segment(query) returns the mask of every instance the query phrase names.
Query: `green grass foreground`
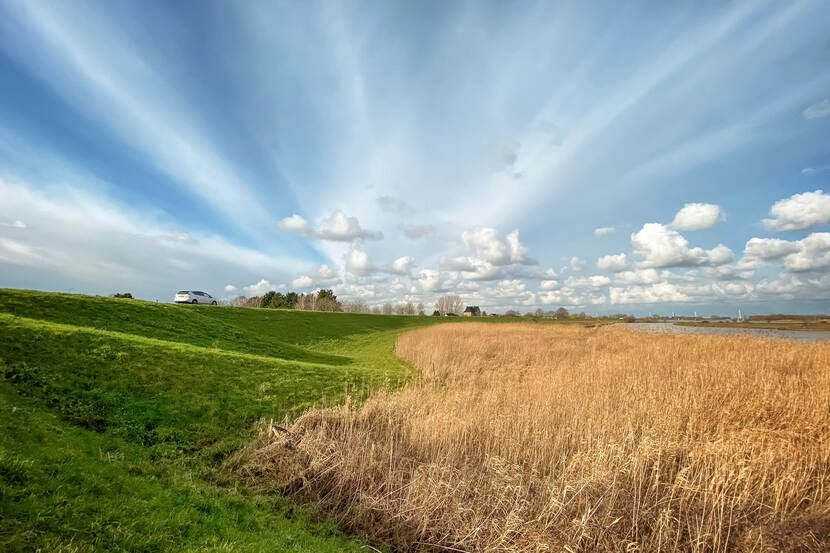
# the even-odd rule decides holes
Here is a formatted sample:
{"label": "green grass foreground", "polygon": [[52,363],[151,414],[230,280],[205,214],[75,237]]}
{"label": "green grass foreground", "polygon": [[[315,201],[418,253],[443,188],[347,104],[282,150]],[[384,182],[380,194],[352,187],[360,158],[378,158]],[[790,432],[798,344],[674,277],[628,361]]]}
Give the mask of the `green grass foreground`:
{"label": "green grass foreground", "polygon": [[256,421],[294,416],[310,406],[341,402],[347,393],[359,399],[382,385],[398,386],[414,372],[393,353],[395,338],[404,330],[437,322],[439,318],[382,316],[159,304],[135,300],[0,289],[0,551],[117,551],[367,551],[361,543],[342,535],[333,524],[317,520],[286,498],[254,493],[221,467],[224,460],[253,437]]}

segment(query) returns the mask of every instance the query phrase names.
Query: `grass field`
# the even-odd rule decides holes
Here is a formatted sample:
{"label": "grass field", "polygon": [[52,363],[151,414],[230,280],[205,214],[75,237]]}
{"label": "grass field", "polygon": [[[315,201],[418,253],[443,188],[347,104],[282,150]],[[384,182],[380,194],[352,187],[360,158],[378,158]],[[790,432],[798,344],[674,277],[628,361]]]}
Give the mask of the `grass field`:
{"label": "grass field", "polygon": [[342,402],[347,392],[358,400],[385,383],[395,387],[413,375],[411,367],[394,355],[393,346],[400,331],[435,322],[432,318],[379,316],[169,305],[132,300],[0,289],[0,550],[57,552],[114,551],[365,551],[360,543],[341,535],[334,524],[310,517],[307,511],[278,496],[254,493],[223,467],[223,461],[254,437],[256,421],[297,415],[306,408]]}
{"label": "grass field", "polygon": [[310,410],[284,431],[268,427],[235,459],[239,472],[261,490],[290,491],[358,535],[406,550],[502,552],[814,552],[830,552],[830,344],[806,344],[742,336],[724,337],[640,333],[619,327],[582,328],[571,325],[488,324],[442,325],[407,333],[398,340],[397,353],[422,370],[422,379],[396,391],[377,394],[362,405]]}

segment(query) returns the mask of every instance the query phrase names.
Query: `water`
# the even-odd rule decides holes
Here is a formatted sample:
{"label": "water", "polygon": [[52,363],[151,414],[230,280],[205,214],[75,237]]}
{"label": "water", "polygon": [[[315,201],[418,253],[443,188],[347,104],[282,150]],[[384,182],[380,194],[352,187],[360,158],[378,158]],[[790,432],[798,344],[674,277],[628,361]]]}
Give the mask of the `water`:
{"label": "water", "polygon": [[670,323],[659,322],[661,323],[625,323],[626,327],[640,331],[713,335],[723,335],[746,334],[768,338],[787,339],[806,342],[830,341],[830,332],[824,331],[795,331],[754,328],[728,328],[693,326],[681,326]]}

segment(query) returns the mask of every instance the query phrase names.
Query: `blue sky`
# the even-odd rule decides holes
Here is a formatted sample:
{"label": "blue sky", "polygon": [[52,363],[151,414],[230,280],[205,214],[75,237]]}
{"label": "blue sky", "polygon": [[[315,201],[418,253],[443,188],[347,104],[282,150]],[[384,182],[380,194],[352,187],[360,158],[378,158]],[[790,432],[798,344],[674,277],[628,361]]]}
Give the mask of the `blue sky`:
{"label": "blue sky", "polygon": [[139,297],[169,301],[176,289],[204,289],[219,297],[331,287],[340,297],[374,303],[413,301],[430,305],[440,294],[455,293],[489,311],[568,308],[588,312],[705,312],[830,311],[830,193],[830,98],[830,6],[823,2],[417,2],[0,2],[0,286],[105,294],[129,290]]}

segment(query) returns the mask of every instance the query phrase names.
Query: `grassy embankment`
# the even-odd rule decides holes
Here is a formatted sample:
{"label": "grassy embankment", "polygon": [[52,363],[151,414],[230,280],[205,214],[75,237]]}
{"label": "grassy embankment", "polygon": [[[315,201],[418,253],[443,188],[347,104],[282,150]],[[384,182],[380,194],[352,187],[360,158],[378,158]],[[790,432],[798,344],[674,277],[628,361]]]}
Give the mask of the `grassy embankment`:
{"label": "grassy embankment", "polygon": [[754,552],[830,552],[830,344],[806,344],[742,336],[723,337],[642,333],[619,327],[585,329],[570,325],[473,325],[442,325],[403,334],[396,351],[422,371],[422,379],[394,392],[376,394],[362,405],[311,410],[284,431],[266,429],[237,459],[240,472],[263,490],[291,490],[356,534],[411,550],[498,552]]}
{"label": "grassy embankment", "polygon": [[401,330],[436,322],[431,318],[337,314],[169,305],[130,300],[0,289],[0,551],[109,551],[359,551],[361,544],[341,535],[334,524],[311,519],[306,511],[279,497],[254,493],[221,467],[225,459],[254,436],[254,421],[294,416],[310,406],[340,403],[347,393],[359,398],[388,381],[394,386],[409,377],[413,371],[393,354],[393,344]]}

